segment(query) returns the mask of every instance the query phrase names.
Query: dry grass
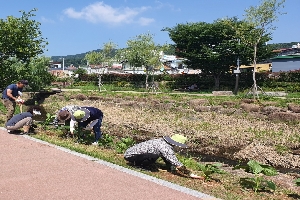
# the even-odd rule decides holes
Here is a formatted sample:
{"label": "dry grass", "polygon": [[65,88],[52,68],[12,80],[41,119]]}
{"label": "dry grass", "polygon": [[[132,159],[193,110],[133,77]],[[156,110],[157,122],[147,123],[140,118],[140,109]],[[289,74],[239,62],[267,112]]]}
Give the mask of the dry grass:
{"label": "dry grass", "polygon": [[[151,138],[178,133],[186,135],[189,139],[190,148],[188,153],[202,157],[210,158],[215,161],[229,160],[233,162],[246,161],[253,159],[281,169],[282,174],[273,180],[287,190],[300,193],[298,188],[292,186],[292,182],[300,167],[300,156],[292,152],[299,149],[300,145],[298,114],[276,106],[275,102],[261,102],[257,106],[253,100],[227,99],[223,100],[211,98],[210,99],[181,96],[139,94],[107,94],[101,93],[79,94],[65,93],[65,101],[52,95],[42,103],[47,112],[53,113],[65,105],[93,106],[99,108],[104,112],[102,133],[122,137],[130,136],[137,141],[143,141]],[[265,194],[259,197],[255,195],[250,191],[235,187],[237,177],[230,175],[220,178],[222,183],[218,182],[208,183],[199,183],[194,180],[179,178],[169,173],[160,172],[157,176],[167,180],[218,196],[225,199],[294,199],[285,193],[277,194]],[[286,123],[292,115],[295,119],[293,123]],[[293,109],[290,105],[289,110]],[[297,106],[293,105],[295,110]],[[203,158],[202,162],[206,162]]]}

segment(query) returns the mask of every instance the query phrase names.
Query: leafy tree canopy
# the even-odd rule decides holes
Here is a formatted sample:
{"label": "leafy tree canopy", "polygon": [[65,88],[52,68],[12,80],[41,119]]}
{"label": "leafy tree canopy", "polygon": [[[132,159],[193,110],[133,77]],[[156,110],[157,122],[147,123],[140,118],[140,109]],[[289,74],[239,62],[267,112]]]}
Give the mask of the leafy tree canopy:
{"label": "leafy tree canopy", "polygon": [[157,45],[153,40],[153,35],[148,33],[147,34],[143,34],[139,35],[132,39],[127,41],[127,48],[118,51],[117,55],[120,61],[121,60],[126,60],[132,66],[138,67],[145,66],[146,68],[151,67],[156,67],[160,65],[160,55],[161,51],[163,51],[168,48],[168,45]]}
{"label": "leafy tree canopy", "polygon": [[[230,71],[232,66],[236,66],[237,57],[239,56],[244,64],[249,64],[251,60],[250,59],[253,52],[245,43],[238,42],[241,40],[241,36],[248,33],[242,29],[239,34],[236,28],[241,24],[246,24],[245,27],[250,28],[255,28],[247,25],[246,22],[237,20],[236,18],[230,18],[228,19],[221,19],[217,20],[212,23],[201,22],[195,23],[179,24],[172,28],[165,28],[164,31],[168,31],[170,37],[176,45],[176,55],[187,59],[185,62],[189,68],[197,69],[201,69],[202,73],[206,73],[213,74],[215,78],[215,87],[219,89],[219,79],[221,75]],[[261,59],[265,58],[266,55],[262,52]],[[264,40],[268,41],[270,39],[266,36],[264,36]],[[263,43],[259,45],[263,48]],[[266,49],[262,50],[266,52]]]}
{"label": "leafy tree canopy", "polygon": [[[9,16],[5,19],[0,19],[0,72],[1,70],[0,79],[2,80],[0,84],[0,88],[5,88],[9,84],[25,78],[31,81],[33,89],[35,88],[35,84],[41,86],[48,81],[51,77],[43,73],[50,74],[45,70],[45,66],[48,66],[49,62],[46,58],[38,58],[39,55],[43,53],[46,46],[48,44],[45,38],[42,37],[42,33],[40,30],[40,23],[33,19],[30,19],[35,16],[34,13],[37,9],[33,9],[27,13],[21,10],[22,16],[18,18],[17,17]],[[39,77],[43,81],[39,83]]]}
{"label": "leafy tree canopy", "polygon": [[30,62],[30,59],[35,57],[43,53],[46,46],[48,44],[45,39],[42,35],[40,28],[41,23],[29,18],[36,16],[32,13],[38,9],[33,9],[27,13],[24,11],[19,11],[23,14],[20,18],[9,16],[5,19],[0,19],[0,50],[1,54],[0,61],[6,60],[12,57],[16,57],[19,60],[26,63]]}

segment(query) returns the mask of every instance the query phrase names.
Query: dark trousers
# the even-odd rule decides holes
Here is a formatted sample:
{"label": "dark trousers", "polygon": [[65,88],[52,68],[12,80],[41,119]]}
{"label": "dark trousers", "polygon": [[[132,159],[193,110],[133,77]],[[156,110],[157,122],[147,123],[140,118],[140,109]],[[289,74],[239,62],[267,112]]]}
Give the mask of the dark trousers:
{"label": "dark trousers", "polygon": [[[98,118],[98,122],[93,126],[93,131],[95,135],[95,141],[98,142],[102,136],[101,128],[103,116],[101,116]],[[85,127],[90,123],[86,121],[82,122],[80,122],[78,126],[81,127]]]}
{"label": "dark trousers", "polygon": [[137,166],[143,166],[143,167],[152,165],[153,164],[154,164],[159,157],[158,155],[147,153],[148,154],[144,154],[134,155],[130,157],[124,159],[126,160],[131,163],[132,163]]}

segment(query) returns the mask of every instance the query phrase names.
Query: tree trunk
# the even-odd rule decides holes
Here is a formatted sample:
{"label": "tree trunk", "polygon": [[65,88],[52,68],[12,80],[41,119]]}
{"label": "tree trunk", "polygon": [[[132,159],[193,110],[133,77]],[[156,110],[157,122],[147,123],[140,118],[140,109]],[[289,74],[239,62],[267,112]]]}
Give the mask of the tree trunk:
{"label": "tree trunk", "polygon": [[214,74],[215,84],[215,90],[217,90],[217,92],[220,88],[220,74]]}
{"label": "tree trunk", "polygon": [[257,90],[257,86],[255,74],[256,74],[256,62],[257,48],[257,44],[255,44],[254,47],[254,58],[253,63],[254,67],[253,72],[253,85],[251,89],[252,89],[253,96],[254,100],[256,98],[256,94],[258,98]]}
{"label": "tree trunk", "polygon": [[147,71],[146,73],[146,78],[145,85],[147,90],[149,85],[148,83],[148,79],[149,75]]}
{"label": "tree trunk", "polygon": [[237,95],[238,93],[238,89],[239,77],[239,73],[237,73],[236,76],[236,80],[235,85],[234,94]]}
{"label": "tree trunk", "polygon": [[100,92],[101,90],[101,75],[99,73],[98,78],[98,88]]}

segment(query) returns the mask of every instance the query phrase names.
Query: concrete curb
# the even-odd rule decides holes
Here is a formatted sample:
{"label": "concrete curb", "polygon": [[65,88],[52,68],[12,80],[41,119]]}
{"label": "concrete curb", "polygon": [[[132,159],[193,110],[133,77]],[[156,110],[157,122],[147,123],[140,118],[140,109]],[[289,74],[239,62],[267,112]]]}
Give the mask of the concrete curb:
{"label": "concrete curb", "polygon": [[94,162],[117,170],[137,177],[153,182],[159,185],[167,187],[181,192],[192,196],[207,200],[218,200],[218,198],[193,190],[173,183],[144,174],[124,167],[102,160],[93,157],[80,153],[76,152],[66,148],[62,147],[43,141],[39,139],[34,138],[27,135],[22,136],[33,141],[53,147],[64,152],[77,156]]}

